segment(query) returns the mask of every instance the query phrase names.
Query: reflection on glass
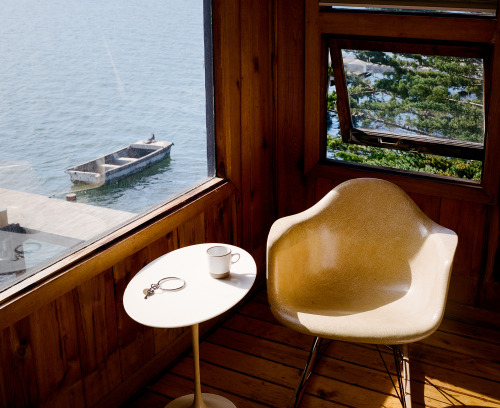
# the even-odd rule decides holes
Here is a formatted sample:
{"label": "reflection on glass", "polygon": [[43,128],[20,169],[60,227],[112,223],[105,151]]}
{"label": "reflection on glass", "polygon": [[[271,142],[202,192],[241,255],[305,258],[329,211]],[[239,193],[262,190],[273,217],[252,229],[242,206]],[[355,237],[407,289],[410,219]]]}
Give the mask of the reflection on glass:
{"label": "reflection on glass", "polygon": [[384,130],[395,132],[437,137],[482,143],[484,139],[483,90],[483,63],[480,59],[393,53],[373,51],[357,51],[343,50],[343,56],[354,127]]}

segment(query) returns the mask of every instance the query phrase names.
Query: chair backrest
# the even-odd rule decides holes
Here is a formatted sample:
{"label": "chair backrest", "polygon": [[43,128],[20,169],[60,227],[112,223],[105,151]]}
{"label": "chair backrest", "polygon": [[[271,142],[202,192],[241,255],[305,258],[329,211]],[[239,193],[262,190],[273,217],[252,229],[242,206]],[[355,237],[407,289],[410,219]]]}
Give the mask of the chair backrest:
{"label": "chair backrest", "polygon": [[[424,214],[404,191],[390,182],[376,179],[354,179],[339,185],[314,206],[304,212],[278,220],[272,226],[268,241],[268,294],[271,302],[283,303],[317,311],[323,308],[327,314],[333,299],[337,308],[335,313],[348,314],[376,307],[400,298],[411,288],[420,289],[424,280],[432,278],[432,274],[441,273],[439,268],[449,271],[457,240],[455,233],[435,223]],[[450,249],[442,252],[443,247]]]}

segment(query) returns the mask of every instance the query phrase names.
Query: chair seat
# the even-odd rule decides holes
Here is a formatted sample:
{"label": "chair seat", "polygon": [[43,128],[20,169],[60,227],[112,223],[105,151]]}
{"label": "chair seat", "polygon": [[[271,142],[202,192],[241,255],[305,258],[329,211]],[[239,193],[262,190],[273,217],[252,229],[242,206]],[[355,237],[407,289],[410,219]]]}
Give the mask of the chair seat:
{"label": "chair seat", "polygon": [[304,334],[345,341],[375,344],[403,344],[418,341],[430,335],[440,324],[442,313],[440,308],[432,310],[436,305],[430,304],[423,306],[418,304],[418,300],[413,293],[409,292],[404,296],[397,300],[374,309],[350,313],[346,312],[339,312],[338,305],[333,304],[331,309],[322,308],[318,310],[311,309],[307,312],[288,307],[284,308],[271,308],[276,318],[284,325]]}

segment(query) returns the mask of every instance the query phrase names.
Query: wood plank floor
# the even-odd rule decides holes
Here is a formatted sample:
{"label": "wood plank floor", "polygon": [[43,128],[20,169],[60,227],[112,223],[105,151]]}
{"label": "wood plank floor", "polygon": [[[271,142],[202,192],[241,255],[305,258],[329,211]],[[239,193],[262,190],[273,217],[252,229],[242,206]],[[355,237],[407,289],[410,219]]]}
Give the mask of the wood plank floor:
{"label": "wood plank floor", "polygon": [[[203,341],[200,346],[202,391],[219,394],[228,398],[239,408],[259,408],[264,407],[285,408],[299,379],[312,341],[311,337],[294,332],[277,323],[268,307],[265,292],[261,292]],[[455,320],[445,319],[437,332],[425,340],[410,346],[412,402],[414,407],[500,407],[500,331],[491,328],[475,326]],[[331,341],[311,377],[301,404],[302,408],[357,407],[401,407],[375,347],[366,345]],[[162,407],[173,399],[193,392],[193,361],[190,353],[124,405],[124,408],[145,407]],[[392,371],[391,354],[387,353],[386,361]]]}

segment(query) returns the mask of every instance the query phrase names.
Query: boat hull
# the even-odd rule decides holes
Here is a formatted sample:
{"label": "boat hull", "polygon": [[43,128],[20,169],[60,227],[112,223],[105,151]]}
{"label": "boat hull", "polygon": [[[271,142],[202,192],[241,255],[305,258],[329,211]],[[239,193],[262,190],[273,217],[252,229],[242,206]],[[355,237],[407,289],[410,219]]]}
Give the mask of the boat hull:
{"label": "boat hull", "polygon": [[76,184],[86,184],[96,186],[112,184],[148,168],[157,163],[169,157],[172,144],[174,143],[163,141],[149,142],[147,141],[139,141],[128,146],[120,150],[94,160],[72,167],[66,170],[69,175],[72,182]]}

